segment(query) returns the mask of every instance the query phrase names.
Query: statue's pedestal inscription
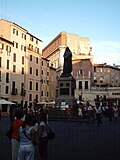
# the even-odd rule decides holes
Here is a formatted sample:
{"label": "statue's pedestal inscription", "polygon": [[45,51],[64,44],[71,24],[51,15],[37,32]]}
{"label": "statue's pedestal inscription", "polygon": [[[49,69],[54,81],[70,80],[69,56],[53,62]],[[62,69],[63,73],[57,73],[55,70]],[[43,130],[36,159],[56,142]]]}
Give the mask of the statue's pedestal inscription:
{"label": "statue's pedestal inscription", "polygon": [[61,105],[61,101],[62,103],[63,101],[70,105],[71,106],[72,106],[75,99],[74,96],[75,83],[75,79],[71,76],[67,77],[63,77],[61,76],[58,80],[58,90],[57,105],[59,106]]}

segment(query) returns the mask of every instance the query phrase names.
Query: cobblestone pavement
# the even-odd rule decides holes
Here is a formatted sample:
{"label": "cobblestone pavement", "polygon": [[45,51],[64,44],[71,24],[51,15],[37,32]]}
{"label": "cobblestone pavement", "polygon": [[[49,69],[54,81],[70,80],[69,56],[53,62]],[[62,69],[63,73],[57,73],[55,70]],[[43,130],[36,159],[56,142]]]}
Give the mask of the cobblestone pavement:
{"label": "cobblestone pavement", "polygon": [[[56,134],[56,136],[55,140],[53,140],[49,141],[48,148],[48,160],[120,160],[120,120],[114,120],[110,123],[107,118],[103,120],[103,125],[100,127],[97,126],[96,123],[78,122],[72,122],[69,124],[65,121],[50,121],[49,124]],[[9,140],[4,135],[7,130],[9,123],[9,119],[7,118],[3,118],[0,122],[0,160],[11,160],[11,144]],[[35,160],[39,160],[38,155],[36,151],[36,156]]]}

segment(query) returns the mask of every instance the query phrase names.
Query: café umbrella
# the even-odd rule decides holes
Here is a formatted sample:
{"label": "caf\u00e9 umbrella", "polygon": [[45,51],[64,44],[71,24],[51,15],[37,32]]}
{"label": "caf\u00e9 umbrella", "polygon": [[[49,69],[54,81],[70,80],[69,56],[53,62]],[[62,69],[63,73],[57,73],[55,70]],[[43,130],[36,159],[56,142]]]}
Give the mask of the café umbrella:
{"label": "caf\u00e9 umbrella", "polygon": [[15,103],[8,101],[4,99],[1,99],[0,102],[0,104],[7,104],[12,105],[10,104],[15,104]]}

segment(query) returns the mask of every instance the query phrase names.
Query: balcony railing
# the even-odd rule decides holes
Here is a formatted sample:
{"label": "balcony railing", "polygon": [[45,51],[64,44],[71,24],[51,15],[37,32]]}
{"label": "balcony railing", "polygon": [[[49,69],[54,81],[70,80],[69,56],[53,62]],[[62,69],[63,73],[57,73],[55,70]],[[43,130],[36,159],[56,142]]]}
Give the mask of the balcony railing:
{"label": "balcony railing", "polygon": [[17,91],[18,93],[17,88],[13,89],[12,88],[12,93],[10,94],[14,95],[17,95]]}

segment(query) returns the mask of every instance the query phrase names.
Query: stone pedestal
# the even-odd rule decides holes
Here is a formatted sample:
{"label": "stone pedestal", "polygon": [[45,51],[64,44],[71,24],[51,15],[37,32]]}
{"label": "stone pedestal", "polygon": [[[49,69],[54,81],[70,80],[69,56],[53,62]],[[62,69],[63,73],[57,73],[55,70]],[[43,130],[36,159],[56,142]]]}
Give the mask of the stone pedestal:
{"label": "stone pedestal", "polygon": [[75,79],[71,76],[65,77],[67,76],[60,76],[60,78],[58,80],[58,84],[57,88],[58,94],[56,101],[58,107],[59,106],[61,105],[61,102],[65,102],[71,106],[72,108],[73,104],[73,103],[75,99],[74,95],[75,85]]}

